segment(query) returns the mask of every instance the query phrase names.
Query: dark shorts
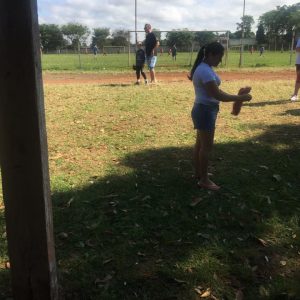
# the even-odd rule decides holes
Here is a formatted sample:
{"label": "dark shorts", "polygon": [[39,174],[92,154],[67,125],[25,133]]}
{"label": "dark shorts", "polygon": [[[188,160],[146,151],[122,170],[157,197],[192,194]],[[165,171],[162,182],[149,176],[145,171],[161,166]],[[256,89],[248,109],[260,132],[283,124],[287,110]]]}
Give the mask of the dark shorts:
{"label": "dark shorts", "polygon": [[219,110],[219,106],[218,104],[212,105],[207,105],[196,103],[195,102],[191,113],[191,114],[194,126],[194,129],[208,131],[213,131],[215,128],[216,121]]}

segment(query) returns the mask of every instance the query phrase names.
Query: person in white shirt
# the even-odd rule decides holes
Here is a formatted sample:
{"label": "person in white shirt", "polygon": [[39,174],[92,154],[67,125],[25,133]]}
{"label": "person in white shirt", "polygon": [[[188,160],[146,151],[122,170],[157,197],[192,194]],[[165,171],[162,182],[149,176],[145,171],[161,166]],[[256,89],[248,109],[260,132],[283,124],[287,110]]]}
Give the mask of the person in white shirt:
{"label": "person in white shirt", "polygon": [[199,187],[215,191],[219,190],[221,188],[208,178],[208,160],[213,147],[215,130],[215,125],[219,108],[219,102],[222,101],[227,102],[246,101],[250,101],[252,97],[249,93],[251,88],[249,87],[240,89],[238,95],[232,95],[224,92],[219,88],[221,81],[217,74],[214,71],[212,67],[216,67],[222,60],[224,53],[224,48],[219,42],[213,42],[202,47],[198,53],[198,55],[190,73],[189,79],[192,80],[195,92],[195,100],[191,114],[195,129],[197,130],[196,140],[194,152],[195,176]]}
{"label": "person in white shirt", "polygon": [[290,100],[293,101],[299,100],[298,99],[298,92],[300,88],[300,36],[299,38],[296,45],[296,78],[294,92]]}

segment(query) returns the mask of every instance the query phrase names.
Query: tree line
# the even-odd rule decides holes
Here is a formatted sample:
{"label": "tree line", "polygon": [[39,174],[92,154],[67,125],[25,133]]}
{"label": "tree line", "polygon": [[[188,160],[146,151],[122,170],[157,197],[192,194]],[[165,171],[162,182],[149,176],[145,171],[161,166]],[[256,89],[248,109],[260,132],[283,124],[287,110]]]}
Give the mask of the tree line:
{"label": "tree line", "polygon": [[[300,3],[288,6],[286,5],[278,6],[273,10],[269,11],[260,16],[256,33],[252,31],[254,20],[252,16],[246,15],[241,18],[241,22],[236,23],[236,32],[229,32],[229,38],[241,39],[243,31],[245,38],[255,38],[258,44],[267,46],[271,49],[276,50],[280,48],[282,49],[290,47],[292,38],[295,32],[300,34]],[[56,50],[64,48],[76,49],[80,47],[91,47],[95,45],[99,48],[105,46],[127,46],[129,41],[128,30],[122,29],[117,29],[111,32],[110,28],[103,27],[95,28],[91,31],[88,27],[78,23],[69,23],[61,26],[54,24],[41,24],[40,29],[41,47],[46,50]],[[167,33],[163,41],[161,38],[161,32],[157,29],[152,29],[163,46],[172,47],[175,43],[178,48],[190,46],[194,43],[202,45],[223,36],[225,37],[226,33],[220,34],[208,31],[191,32],[186,28],[181,29],[175,29]]]}

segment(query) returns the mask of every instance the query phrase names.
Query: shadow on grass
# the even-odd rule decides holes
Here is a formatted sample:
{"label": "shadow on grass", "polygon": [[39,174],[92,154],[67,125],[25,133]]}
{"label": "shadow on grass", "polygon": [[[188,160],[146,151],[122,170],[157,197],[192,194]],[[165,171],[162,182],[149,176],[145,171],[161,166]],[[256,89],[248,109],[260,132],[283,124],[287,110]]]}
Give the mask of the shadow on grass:
{"label": "shadow on grass", "polygon": [[133,83],[127,84],[117,84],[113,83],[111,84],[101,84],[101,86],[110,87],[130,87],[134,85]]}
{"label": "shadow on grass", "polygon": [[65,192],[53,194],[56,247],[60,281],[65,299],[195,299],[194,287],[211,288],[214,295],[220,299],[234,299],[236,290],[243,290],[245,299],[296,299],[300,294],[298,283],[300,269],[297,263],[299,247],[298,214],[300,210],[299,195],[299,140],[300,126],[272,126],[262,135],[243,143],[216,144],[211,171],[214,175],[215,181],[223,186],[222,191],[217,193],[197,189],[192,179],[191,147],[151,149],[129,154],[118,163],[131,169],[126,175],[116,173],[104,178],[93,177],[86,186]]}
{"label": "shadow on grass", "polygon": [[291,109],[293,110],[288,110],[281,115],[289,115],[296,116],[300,116],[300,109]]}
{"label": "shadow on grass", "polygon": [[254,102],[253,103],[251,102],[242,104],[245,106],[254,107],[262,107],[268,105],[278,105],[290,103],[292,101],[285,99],[279,99],[281,100],[272,101],[274,100],[259,102]]}

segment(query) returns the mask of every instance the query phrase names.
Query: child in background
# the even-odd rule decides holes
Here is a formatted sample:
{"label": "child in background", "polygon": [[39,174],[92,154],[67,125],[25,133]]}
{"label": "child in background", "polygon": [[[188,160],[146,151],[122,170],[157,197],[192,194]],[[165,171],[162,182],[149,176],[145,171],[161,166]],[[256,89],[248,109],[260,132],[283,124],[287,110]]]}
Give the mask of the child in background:
{"label": "child in background", "polygon": [[138,42],[137,46],[138,48],[136,52],[136,74],[137,80],[136,85],[139,85],[140,83],[140,75],[142,75],[145,81],[145,85],[146,84],[148,83],[146,75],[143,70],[145,62],[145,52],[142,48],[142,43],[140,42]]}

